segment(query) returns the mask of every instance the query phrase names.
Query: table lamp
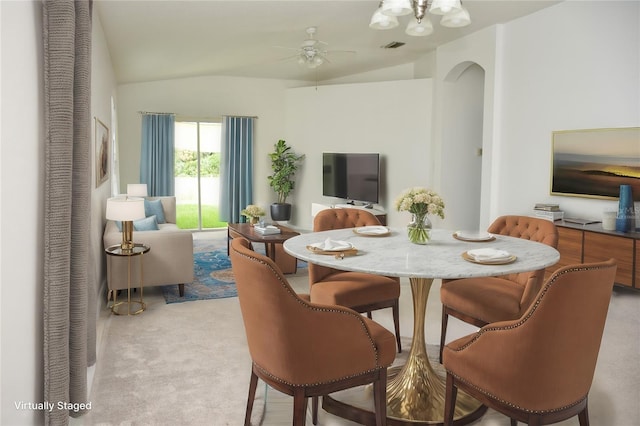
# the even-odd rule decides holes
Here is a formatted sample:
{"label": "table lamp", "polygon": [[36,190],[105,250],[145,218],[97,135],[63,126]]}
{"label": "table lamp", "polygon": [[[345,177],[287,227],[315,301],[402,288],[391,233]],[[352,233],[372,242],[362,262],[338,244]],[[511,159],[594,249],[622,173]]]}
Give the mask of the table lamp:
{"label": "table lamp", "polygon": [[122,222],[122,237],[121,250],[132,250],[134,246],[133,239],[133,221],[145,217],[144,198],[124,196],[126,197],[115,197],[107,200],[106,213],[106,218],[108,219]]}
{"label": "table lamp", "polygon": [[128,184],[127,187],[127,195],[133,197],[147,197],[148,195],[147,188],[147,184],[143,183],[139,183],[135,184]]}

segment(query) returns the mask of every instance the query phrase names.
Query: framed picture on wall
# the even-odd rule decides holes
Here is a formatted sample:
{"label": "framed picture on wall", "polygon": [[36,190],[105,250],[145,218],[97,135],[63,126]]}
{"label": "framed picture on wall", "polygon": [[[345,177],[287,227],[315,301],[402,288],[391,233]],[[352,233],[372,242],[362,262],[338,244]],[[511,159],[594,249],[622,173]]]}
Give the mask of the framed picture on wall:
{"label": "framed picture on wall", "polygon": [[631,185],[634,200],[640,201],[640,127],[629,128],[597,129],[559,131],[553,131],[552,148],[552,161],[551,194],[595,198],[618,199],[621,184]]}
{"label": "framed picture on wall", "polygon": [[96,165],[96,187],[99,186],[109,178],[110,163],[109,158],[110,147],[109,138],[109,129],[105,124],[96,117],[95,120],[95,143]]}

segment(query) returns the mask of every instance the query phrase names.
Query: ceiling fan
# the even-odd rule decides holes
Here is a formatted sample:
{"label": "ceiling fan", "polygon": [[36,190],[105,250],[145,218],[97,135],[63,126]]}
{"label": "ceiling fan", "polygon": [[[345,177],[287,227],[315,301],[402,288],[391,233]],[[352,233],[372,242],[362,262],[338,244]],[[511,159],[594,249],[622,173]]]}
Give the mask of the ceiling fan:
{"label": "ceiling fan", "polygon": [[282,60],[297,58],[298,64],[306,66],[311,69],[316,68],[325,63],[330,63],[330,62],[327,56],[332,53],[342,52],[347,53],[356,53],[353,51],[330,51],[326,50],[325,46],[328,46],[328,43],[319,40],[314,37],[317,31],[317,26],[307,27],[306,32],[309,37],[302,42],[299,48],[283,47],[287,49],[297,50],[296,54]]}

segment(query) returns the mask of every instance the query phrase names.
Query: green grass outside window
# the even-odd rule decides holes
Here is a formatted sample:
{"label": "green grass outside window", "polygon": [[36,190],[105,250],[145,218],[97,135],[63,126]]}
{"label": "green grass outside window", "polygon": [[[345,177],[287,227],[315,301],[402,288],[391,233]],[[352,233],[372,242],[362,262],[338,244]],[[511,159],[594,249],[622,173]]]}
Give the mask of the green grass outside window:
{"label": "green grass outside window", "polygon": [[[198,212],[196,204],[177,204],[176,208],[177,224],[179,229],[198,229]],[[202,228],[223,228],[227,226],[227,223],[219,220],[219,211],[217,206],[207,205],[202,205]]]}

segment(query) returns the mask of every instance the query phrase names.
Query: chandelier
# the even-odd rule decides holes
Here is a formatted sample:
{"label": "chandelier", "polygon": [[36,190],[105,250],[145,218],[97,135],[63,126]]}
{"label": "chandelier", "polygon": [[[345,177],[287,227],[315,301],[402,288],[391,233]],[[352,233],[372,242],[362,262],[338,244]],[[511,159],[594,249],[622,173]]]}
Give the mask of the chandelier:
{"label": "chandelier", "polygon": [[471,21],[469,13],[467,9],[463,7],[460,0],[382,0],[372,17],[369,28],[381,30],[396,28],[399,24],[397,17],[412,14],[413,15],[405,30],[406,34],[414,36],[427,36],[433,33],[433,26],[428,16],[426,16],[427,8],[429,13],[442,16],[440,23],[443,26],[453,28],[463,27],[469,25]]}

